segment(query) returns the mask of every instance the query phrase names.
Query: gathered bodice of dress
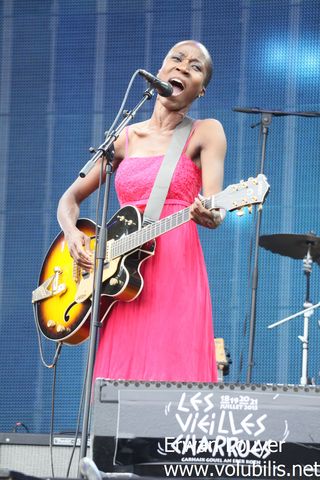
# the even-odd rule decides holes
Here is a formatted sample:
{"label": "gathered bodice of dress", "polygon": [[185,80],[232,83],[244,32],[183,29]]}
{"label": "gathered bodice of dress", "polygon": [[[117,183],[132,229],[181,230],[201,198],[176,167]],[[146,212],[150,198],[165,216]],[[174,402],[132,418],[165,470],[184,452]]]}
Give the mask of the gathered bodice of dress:
{"label": "gathered bodice of dress", "polygon": [[[118,168],[115,178],[115,186],[119,201],[121,205],[129,204],[135,202],[146,203],[149,197],[164,156],[139,157],[128,157],[123,159]],[[189,204],[193,203],[194,199],[199,193],[201,186],[201,169],[183,152],[174,171],[166,200],[179,200]]]}

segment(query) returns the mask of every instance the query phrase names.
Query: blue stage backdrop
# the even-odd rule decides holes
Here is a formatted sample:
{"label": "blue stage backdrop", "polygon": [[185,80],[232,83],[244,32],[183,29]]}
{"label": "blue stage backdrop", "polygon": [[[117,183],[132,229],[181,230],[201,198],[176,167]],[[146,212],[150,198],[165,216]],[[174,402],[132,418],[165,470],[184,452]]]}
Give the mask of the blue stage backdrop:
{"label": "blue stage backdrop", "polygon": [[[118,109],[132,74],[138,67],[156,73],[167,50],[177,41],[190,38],[203,42],[213,54],[214,75],[205,97],[196,102],[191,112],[193,117],[215,117],[223,123],[228,140],[225,185],[259,174],[261,155],[260,115],[233,112],[235,106],[291,111],[320,111],[320,2],[314,0],[0,0],[0,272],[0,382],[1,386],[0,431],[11,431],[20,420],[33,432],[48,432],[50,427],[52,372],[41,365],[31,303],[31,292],[37,286],[39,270],[49,245],[59,230],[56,215],[57,200],[90,157],[88,147],[100,144]],[[305,118],[297,116],[274,116],[270,125],[266,153],[265,169],[271,188],[262,213],[261,236],[280,233],[303,234],[312,231],[320,235],[319,182],[319,152],[320,118]],[[247,369],[253,258],[256,215],[237,216],[229,213],[222,227],[215,231],[200,231],[213,299],[213,319],[216,335],[224,338],[232,359],[227,382],[245,382]],[[260,248],[252,383],[299,383],[301,374],[303,318],[299,317],[275,329],[267,329],[268,325],[303,309],[306,292],[306,277],[303,271],[303,261],[271,253]],[[63,348],[57,371],[55,432],[75,431],[87,350],[87,343],[80,346]],[[310,318],[309,375],[319,384],[320,309]],[[320,300],[319,283],[319,265],[314,262],[311,277],[311,299],[315,304]],[[145,87],[144,80],[139,77],[134,84],[126,106],[131,109],[141,97]],[[96,196],[92,196],[83,206],[81,215],[95,219]],[[54,342],[43,341],[46,360],[51,361],[54,351]],[[144,119],[151,113],[152,105],[147,103],[137,118]],[[119,207],[112,191],[110,215]]]}

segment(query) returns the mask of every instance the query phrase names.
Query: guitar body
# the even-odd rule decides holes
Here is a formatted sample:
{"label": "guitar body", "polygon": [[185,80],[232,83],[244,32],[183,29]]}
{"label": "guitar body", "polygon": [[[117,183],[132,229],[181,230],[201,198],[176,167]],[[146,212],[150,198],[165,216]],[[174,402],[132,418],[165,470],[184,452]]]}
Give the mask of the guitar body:
{"label": "guitar body", "polygon": [[[76,265],[71,257],[62,231],[55,239],[49,249],[42,266],[38,286],[32,293],[32,302],[35,306],[39,328],[46,338],[72,345],[80,343],[88,338],[90,331],[91,303],[94,283],[93,272],[84,272]],[[110,220],[107,225],[108,230],[105,260],[102,275],[102,288],[100,300],[100,321],[104,321],[113,304],[118,301],[129,302],[137,298],[143,287],[143,279],[140,273],[141,263],[154,254],[156,237],[190,220],[190,208],[185,208],[142,228],[142,215],[135,206],[127,206],[120,209]],[[202,201],[203,205],[209,210],[222,208],[228,211],[238,210],[244,207],[262,203],[269,190],[269,186],[264,175],[260,174],[255,178],[250,177],[246,182],[242,181],[238,184],[228,186],[224,191]],[[90,247],[93,252],[95,247],[96,226],[93,221],[83,219],[78,221],[77,227],[91,238]]]}
{"label": "guitar body", "polygon": [[[101,303],[103,303],[104,311],[102,315],[102,320],[104,320],[112,305],[117,301],[122,301],[129,302],[135,299],[141,293],[143,286],[143,279],[140,271],[141,263],[155,253],[155,239],[145,243],[141,246],[111,261],[109,268],[104,268]],[[136,232],[142,228],[142,216],[140,212],[136,207],[130,206],[126,206],[121,209],[112,217],[108,223],[108,242],[113,240],[116,241],[133,233]]]}
{"label": "guitar body", "polygon": [[[71,345],[77,345],[88,338],[90,331],[91,309],[91,297],[93,285],[93,275],[82,271],[74,262],[70,254],[62,232],[60,232],[51,245],[44,260],[39,277],[39,286],[33,293],[33,301],[36,305],[38,325],[43,335],[50,340],[62,342]],[[143,287],[143,279],[140,273],[140,264],[155,252],[155,239],[130,252],[113,260],[104,266],[103,273],[103,280],[100,304],[100,320],[104,321],[113,304],[119,300],[128,302],[134,300],[140,293]],[[108,243],[119,239],[141,228],[142,219],[139,210],[131,205],[119,210],[110,220],[107,225],[108,237]],[[96,227],[95,223],[86,219],[80,219],[77,223],[77,227],[84,233],[91,238],[90,248],[94,251]],[[76,301],[79,288],[84,282],[86,290],[90,289],[90,295],[86,295],[85,301]]]}

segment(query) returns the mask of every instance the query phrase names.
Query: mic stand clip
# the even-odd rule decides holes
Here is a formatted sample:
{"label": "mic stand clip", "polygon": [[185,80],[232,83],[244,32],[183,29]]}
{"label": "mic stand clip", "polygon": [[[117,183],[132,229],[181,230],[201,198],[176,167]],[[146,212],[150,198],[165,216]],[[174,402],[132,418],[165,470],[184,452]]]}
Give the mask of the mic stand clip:
{"label": "mic stand clip", "polygon": [[91,159],[86,163],[79,173],[79,176],[83,178],[87,175],[94,166],[98,160],[101,156],[101,151],[105,157],[107,153],[114,142],[119,136],[121,132],[126,126],[135,116],[137,112],[142,106],[146,101],[151,99],[154,93],[154,88],[149,88],[144,92],[143,97],[137,105],[130,111],[125,111],[125,117],[116,129],[110,132],[105,132],[106,138],[105,140],[98,148],[90,147],[89,152],[96,152]]}

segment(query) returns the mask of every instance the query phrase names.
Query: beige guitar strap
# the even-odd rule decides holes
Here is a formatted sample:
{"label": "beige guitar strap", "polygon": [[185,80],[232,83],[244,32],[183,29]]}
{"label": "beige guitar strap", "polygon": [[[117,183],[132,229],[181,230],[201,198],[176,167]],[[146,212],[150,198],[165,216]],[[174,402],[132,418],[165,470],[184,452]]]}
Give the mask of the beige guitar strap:
{"label": "beige guitar strap", "polygon": [[159,219],[169,188],[173,174],[186,142],[191,131],[194,120],[186,116],[183,120],[175,129],[170,143],[168,149],[162,162],[144,212],[143,225],[152,223]]}

